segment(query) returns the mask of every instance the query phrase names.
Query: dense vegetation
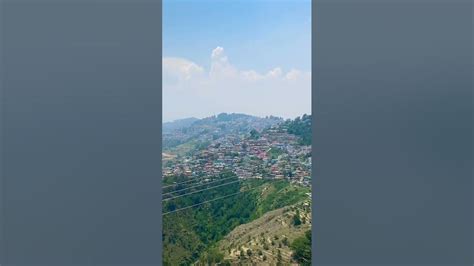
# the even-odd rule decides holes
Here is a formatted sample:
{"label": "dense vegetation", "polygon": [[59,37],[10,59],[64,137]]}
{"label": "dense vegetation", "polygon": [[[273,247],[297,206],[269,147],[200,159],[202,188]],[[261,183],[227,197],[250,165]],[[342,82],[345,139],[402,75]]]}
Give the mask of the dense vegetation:
{"label": "dense vegetation", "polygon": [[[291,185],[286,181],[250,180],[237,182],[217,188],[170,200],[164,202],[163,211],[164,226],[163,230],[164,252],[163,256],[164,265],[189,265],[199,259],[204,262],[215,261],[222,259],[222,255],[212,248],[215,243],[221,239],[238,225],[247,223],[259,217],[268,211],[299,202],[306,197],[305,193],[309,192],[307,188]],[[173,212],[174,210],[202,202],[218,198],[235,193],[239,194],[217,200],[195,207]],[[222,185],[238,179],[231,173],[224,173],[217,178],[226,178]],[[196,192],[206,186],[196,188]],[[172,193],[173,198],[180,193]],[[181,193],[189,193],[189,189]],[[170,197],[169,193],[164,198]]]}
{"label": "dense vegetation", "polygon": [[312,117],[313,116],[304,114],[301,118],[299,117],[298,117],[293,120],[288,120],[282,125],[287,128],[288,133],[293,134],[300,137],[302,141],[300,141],[302,145],[311,145],[312,141],[312,134],[311,123]]}
{"label": "dense vegetation", "polygon": [[311,265],[311,230],[307,230],[309,231],[306,231],[304,236],[298,238],[293,241],[290,246],[293,251],[294,251],[293,256],[294,259],[299,263],[304,266],[308,265],[309,266]]}

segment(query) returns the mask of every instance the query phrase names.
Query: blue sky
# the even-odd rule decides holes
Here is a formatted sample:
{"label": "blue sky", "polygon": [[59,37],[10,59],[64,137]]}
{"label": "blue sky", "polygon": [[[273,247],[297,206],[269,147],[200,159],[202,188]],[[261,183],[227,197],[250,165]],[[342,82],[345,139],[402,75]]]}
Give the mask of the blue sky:
{"label": "blue sky", "polygon": [[[305,0],[203,0],[164,0],[163,5],[163,57],[181,59],[202,69],[202,73],[208,73],[212,67],[211,53],[218,47],[223,48],[222,57],[238,71],[249,70],[264,74],[276,68],[280,68],[283,74],[295,69],[305,72],[311,72],[311,0]],[[180,118],[193,114],[189,106],[189,112],[174,112],[170,109],[164,108],[164,120]],[[182,107],[176,94],[167,98],[164,92],[164,106]],[[210,115],[219,111],[217,107],[211,110],[195,112],[197,117]],[[242,112],[250,112],[256,115],[264,115],[265,111],[260,111],[255,108],[243,108]],[[249,97],[249,93],[243,91],[241,95],[233,95],[241,99]],[[174,75],[164,75],[164,90],[170,89],[167,85],[166,78]],[[173,61],[175,70],[179,68],[177,61]],[[187,84],[180,87],[185,91]],[[238,106],[234,106],[235,111],[239,110]],[[233,110],[221,110],[227,112]],[[246,84],[245,87],[253,85]],[[215,96],[220,97],[220,93]]]}

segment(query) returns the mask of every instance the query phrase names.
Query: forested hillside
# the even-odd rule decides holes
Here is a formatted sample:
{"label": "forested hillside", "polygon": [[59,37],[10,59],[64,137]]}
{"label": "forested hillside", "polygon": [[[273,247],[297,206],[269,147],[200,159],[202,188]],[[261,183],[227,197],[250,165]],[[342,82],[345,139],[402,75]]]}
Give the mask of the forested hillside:
{"label": "forested hillside", "polygon": [[312,131],[311,124],[312,116],[310,115],[306,115],[306,114],[301,117],[298,117],[293,120],[289,120],[285,121],[286,122],[282,124],[282,127],[286,128],[288,133],[293,134],[301,138],[301,144],[304,145],[311,145],[312,141]]}
{"label": "forested hillside", "polygon": [[[308,198],[309,189],[291,184],[287,181],[245,180],[200,193],[196,193],[187,197],[177,198],[164,202],[164,214],[163,219],[164,265],[189,265],[197,260],[210,249],[214,244],[239,225],[247,223],[260,217],[266,212],[296,203]],[[216,199],[230,195],[234,196],[212,201],[198,207],[180,210],[184,206],[188,206],[211,199]],[[219,177],[233,179],[228,173]],[[217,259],[221,254],[215,254]]]}

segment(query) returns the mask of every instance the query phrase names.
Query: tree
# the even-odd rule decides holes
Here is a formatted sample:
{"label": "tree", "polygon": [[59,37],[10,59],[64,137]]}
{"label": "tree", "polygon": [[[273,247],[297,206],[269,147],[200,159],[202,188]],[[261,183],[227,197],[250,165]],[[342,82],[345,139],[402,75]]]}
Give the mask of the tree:
{"label": "tree", "polygon": [[290,247],[293,251],[293,258],[302,265],[306,266],[307,265],[311,265],[311,230],[309,230],[305,232],[304,236],[297,238],[291,243]]}
{"label": "tree", "polygon": [[246,252],[248,257],[252,256],[252,252],[251,249],[247,249],[247,251]]}
{"label": "tree", "polygon": [[298,226],[301,225],[302,221],[301,223],[300,217],[298,212],[297,215],[296,213],[293,217],[293,222],[294,226]]}
{"label": "tree", "polygon": [[253,139],[258,139],[260,136],[259,132],[254,129],[253,128],[250,132],[250,137]]}

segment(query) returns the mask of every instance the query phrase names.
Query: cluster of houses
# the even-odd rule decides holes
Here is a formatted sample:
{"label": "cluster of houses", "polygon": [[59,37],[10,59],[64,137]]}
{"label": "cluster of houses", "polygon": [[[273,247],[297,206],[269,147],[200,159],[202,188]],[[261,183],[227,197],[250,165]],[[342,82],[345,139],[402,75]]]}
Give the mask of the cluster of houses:
{"label": "cluster of houses", "polygon": [[259,132],[257,136],[245,134],[227,134],[220,138],[211,141],[207,147],[195,150],[188,155],[183,157],[176,157],[167,161],[163,168],[163,177],[183,175],[189,177],[215,176],[224,171],[232,170],[240,179],[248,179],[252,178],[261,179],[286,179],[292,182],[306,186],[310,186],[311,182],[311,146],[306,146],[299,143],[298,137],[288,133],[284,129],[274,126]]}

